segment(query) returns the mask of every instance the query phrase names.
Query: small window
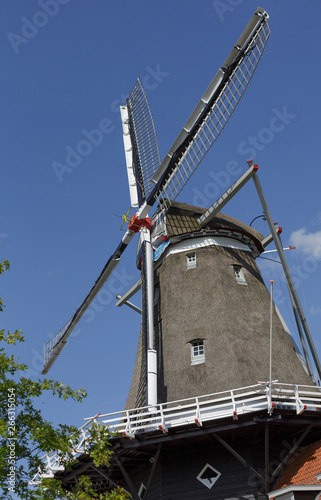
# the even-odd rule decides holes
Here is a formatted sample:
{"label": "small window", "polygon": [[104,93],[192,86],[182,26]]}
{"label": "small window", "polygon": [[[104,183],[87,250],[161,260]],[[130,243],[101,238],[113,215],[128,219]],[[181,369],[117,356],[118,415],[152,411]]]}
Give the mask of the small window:
{"label": "small window", "polygon": [[191,344],[191,364],[194,365],[198,364],[205,363],[205,355],[204,340],[198,340],[196,341],[192,341]]}
{"label": "small window", "polygon": [[156,306],[158,304],[160,296],[160,290],[159,286],[155,286],[154,297],[154,306]]}
{"label": "small window", "polygon": [[194,253],[190,253],[192,254],[187,254],[186,257],[187,265],[187,269],[191,269],[196,268],[196,254]]}
{"label": "small window", "polygon": [[247,283],[245,279],[243,271],[242,266],[237,265],[233,265],[235,277],[238,284],[245,285],[247,285]]}

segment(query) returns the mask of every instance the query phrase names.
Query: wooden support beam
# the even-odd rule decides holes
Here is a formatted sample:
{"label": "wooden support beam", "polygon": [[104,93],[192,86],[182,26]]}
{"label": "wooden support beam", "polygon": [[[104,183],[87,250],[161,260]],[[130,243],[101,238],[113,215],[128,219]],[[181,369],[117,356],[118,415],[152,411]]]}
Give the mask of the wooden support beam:
{"label": "wooden support beam", "polygon": [[[110,478],[106,473],[102,471],[98,468],[94,466],[90,467],[105,479],[111,483],[109,484],[111,484],[117,488],[119,485]],[[126,490],[125,489],[126,493],[130,493]]]}
{"label": "wooden support beam", "polygon": [[264,484],[265,484],[265,478],[264,478],[240,455],[225,441],[217,434],[214,432],[210,434],[221,444],[234,456],[249,470]]}
{"label": "wooden support beam", "polygon": [[87,462],[83,464],[77,468],[68,473],[61,481],[62,484],[65,484],[76,476],[77,476],[84,472],[90,468],[92,467],[93,461],[92,459]]}
{"label": "wooden support beam", "polygon": [[267,421],[265,424],[265,490],[266,496],[269,492],[270,481],[269,464],[269,424]]}
{"label": "wooden support beam", "polygon": [[147,483],[145,491],[142,498],[145,500],[147,499],[148,492],[154,475],[159,458],[161,452],[162,444],[163,443],[159,443],[157,451],[154,459],[149,477]]}
{"label": "wooden support beam", "polygon": [[275,479],[281,470],[283,468],[293,455],[303,440],[310,431],[313,425],[309,425],[301,435],[297,442],[294,445],[286,456],[278,466],[273,473],[271,477],[271,481]]}
{"label": "wooden support beam", "polygon": [[131,497],[132,495],[133,500],[140,500],[140,499],[133,483],[129,475],[126,470],[123,466],[116,452],[115,451],[113,455],[118,466],[121,471],[130,491]]}
{"label": "wooden support beam", "polygon": [[[142,435],[139,435],[140,439],[130,440],[121,444],[121,446],[117,449],[125,449],[140,448],[147,444],[150,445],[157,444],[161,442],[180,440],[184,440],[186,438],[198,436],[203,435],[208,435],[212,433],[211,427],[205,428],[199,427],[195,430],[170,434],[163,434],[154,438],[145,439],[147,440],[142,439]],[[252,420],[248,422],[244,422],[232,421],[233,423],[229,425],[223,425],[218,427],[214,427],[217,433],[226,430],[250,427],[258,425],[256,421]]]}

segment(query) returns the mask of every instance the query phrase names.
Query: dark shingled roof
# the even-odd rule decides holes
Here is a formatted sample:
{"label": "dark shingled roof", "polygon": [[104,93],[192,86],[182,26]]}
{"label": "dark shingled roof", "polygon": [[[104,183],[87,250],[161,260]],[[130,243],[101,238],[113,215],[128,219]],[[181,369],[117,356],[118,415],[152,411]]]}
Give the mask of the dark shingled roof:
{"label": "dark shingled roof", "polygon": [[[172,237],[202,230],[202,229],[197,220],[201,215],[205,213],[207,209],[193,206],[177,202],[173,202],[166,211],[166,220],[167,236]],[[209,223],[207,227],[212,230],[219,229],[225,229],[240,232],[250,238],[256,246],[259,252],[265,251],[262,245],[263,235],[254,229],[232,217],[219,212]]]}

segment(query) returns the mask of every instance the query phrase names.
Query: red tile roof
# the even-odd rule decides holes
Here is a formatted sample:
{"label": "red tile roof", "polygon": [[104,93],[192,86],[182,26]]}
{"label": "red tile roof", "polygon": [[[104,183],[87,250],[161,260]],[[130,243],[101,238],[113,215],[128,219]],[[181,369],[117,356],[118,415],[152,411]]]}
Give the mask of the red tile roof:
{"label": "red tile roof", "polygon": [[320,440],[300,450],[294,457],[286,468],[274,489],[279,489],[285,486],[292,485],[308,485],[321,484],[321,479],[317,480],[317,475],[321,474],[321,440]]}

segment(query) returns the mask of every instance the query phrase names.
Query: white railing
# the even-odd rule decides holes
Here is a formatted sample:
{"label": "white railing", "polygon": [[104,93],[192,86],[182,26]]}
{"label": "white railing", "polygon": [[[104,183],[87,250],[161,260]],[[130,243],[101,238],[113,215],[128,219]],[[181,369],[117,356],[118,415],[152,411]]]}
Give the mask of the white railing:
{"label": "white railing", "polygon": [[[107,427],[110,431],[119,433],[131,439],[135,439],[136,434],[156,430],[166,433],[171,429],[191,424],[201,427],[205,422],[227,418],[237,420],[240,415],[263,411],[271,414],[273,411],[285,409],[300,414],[306,411],[321,412],[321,388],[316,386],[308,386],[288,384],[273,382],[271,387],[267,384],[262,382],[251,386],[161,404],[151,407],[145,407],[105,414],[99,414],[85,419],[85,423],[79,430],[80,435],[75,443],[71,436],[72,453],[75,458],[86,451],[86,444],[90,435],[90,429],[93,423]],[[38,475],[32,480],[30,484],[38,484],[40,479],[46,477],[53,477],[55,472],[64,470],[59,455],[55,452],[44,455],[42,459],[46,467],[46,472]]]}

